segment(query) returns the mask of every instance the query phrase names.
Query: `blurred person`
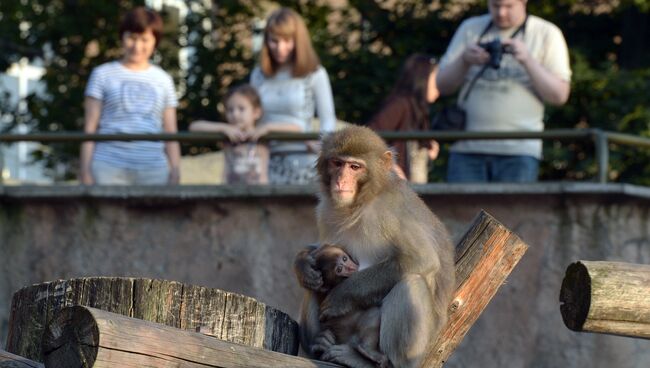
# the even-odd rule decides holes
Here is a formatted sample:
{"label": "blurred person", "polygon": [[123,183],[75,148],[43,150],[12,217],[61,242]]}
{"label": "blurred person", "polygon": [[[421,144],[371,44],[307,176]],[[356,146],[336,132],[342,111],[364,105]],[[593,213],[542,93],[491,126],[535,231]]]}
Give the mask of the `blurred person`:
{"label": "blurred person", "polygon": [[[424,54],[412,54],[404,63],[393,89],[385,100],[379,112],[373,116],[368,125],[372,129],[379,131],[424,131],[429,129],[430,122],[429,113],[429,105],[435,102],[440,95],[436,83],[437,64],[435,58]],[[396,172],[402,177],[414,183],[426,183],[428,178],[428,161],[437,159],[439,151],[439,145],[435,140],[421,141],[402,141],[389,142],[394,148],[397,154],[397,162]]]}
{"label": "blurred person", "polygon": [[[136,7],[125,15],[119,29],[123,55],[121,59],[102,64],[92,71],[85,91],[84,110],[84,132],[89,134],[96,133],[112,134],[121,133],[177,133],[176,107],[178,103],[172,78],[158,66],[151,64],[150,59],[162,36],[163,22],[159,14],[145,7]],[[83,142],[81,149],[80,180],[82,184],[139,184],[148,185],[177,184],[179,180],[180,147],[178,142],[140,141],[108,141],[104,142]]]}
{"label": "blurred person", "polygon": [[190,123],[189,131],[214,132],[222,133],[227,136],[230,142],[224,146],[225,164],[223,181],[229,184],[268,184],[268,161],[269,155],[267,146],[256,142],[259,137],[267,133],[266,127],[256,127],[256,123],[262,116],[262,107],[260,97],[254,88],[247,83],[230,89],[224,98],[225,112],[227,123],[204,121],[197,121]]}
{"label": "blurred person", "polygon": [[[311,121],[316,113],[320,121],[320,132],[328,132],[334,130],[336,121],[332,91],[328,75],[313,48],[307,28],[302,18],[293,9],[281,8],[272,13],[267,20],[264,32],[264,40],[259,62],[252,72],[249,82],[259,91],[264,111],[259,125],[269,132],[307,132],[311,130]],[[270,146],[269,180],[271,184],[305,184],[315,182],[316,173],[314,167],[319,149],[319,142],[310,141],[305,143],[289,142],[272,142]]]}
{"label": "blurred person", "polygon": [[[454,35],[440,63],[437,79],[438,87],[443,95],[452,94],[462,86],[461,95],[473,85],[472,91],[463,106],[467,114],[466,127],[468,131],[543,131],[544,103],[562,106],[569,98],[571,72],[566,42],[560,29],[551,23],[536,16],[527,14],[527,0],[488,0],[489,14],[469,18],[462,23]],[[463,140],[452,145],[448,165],[447,178],[449,182],[531,182],[537,180],[542,150],[542,140]]]}

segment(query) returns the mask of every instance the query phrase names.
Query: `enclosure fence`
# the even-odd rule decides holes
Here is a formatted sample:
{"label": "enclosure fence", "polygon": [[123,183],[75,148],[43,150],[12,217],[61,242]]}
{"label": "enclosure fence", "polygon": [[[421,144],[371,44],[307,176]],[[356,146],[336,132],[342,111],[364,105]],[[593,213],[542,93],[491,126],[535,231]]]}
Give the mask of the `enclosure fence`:
{"label": "enclosure fence", "polygon": [[[514,132],[461,131],[457,132],[443,131],[385,132],[378,133],[385,139],[393,141],[400,140],[425,140],[434,139],[440,142],[451,142],[460,140],[481,139],[501,140],[506,139],[534,139],[568,141],[592,141],[594,148],[594,155],[597,166],[596,182],[606,183],[608,179],[610,144],[633,146],[639,148],[650,148],[650,139],[629,134],[606,131],[599,129],[558,129],[538,132],[526,132],[522,131]],[[214,142],[227,141],[227,137],[220,133],[192,133],[186,132],[150,134],[88,134],[81,132],[58,132],[54,133],[0,134],[0,144],[6,144],[20,142],[69,143],[89,141],[134,141],[139,140],[162,141],[177,141],[181,143]],[[320,133],[285,133],[273,132],[259,139],[263,141],[277,140],[282,141],[296,141],[315,140],[320,138]],[[3,179],[0,175],[0,185]]]}

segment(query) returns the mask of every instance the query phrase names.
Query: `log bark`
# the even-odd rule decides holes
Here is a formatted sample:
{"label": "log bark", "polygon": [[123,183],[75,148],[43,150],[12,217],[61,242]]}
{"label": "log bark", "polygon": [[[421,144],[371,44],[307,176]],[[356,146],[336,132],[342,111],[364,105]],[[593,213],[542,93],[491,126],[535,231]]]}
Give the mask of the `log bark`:
{"label": "log bark", "polygon": [[67,306],[80,305],[92,307],[181,329],[195,329],[200,326],[207,332],[224,340],[236,343],[296,355],[298,348],[298,325],[289,316],[252,298],[226,291],[169,281],[139,278],[105,277],[92,277],[55,281],[26,287],[16,292],[12,299],[7,346],[9,352],[37,361],[43,361],[40,349],[44,328],[56,313]]}
{"label": "log bark", "polygon": [[443,328],[437,340],[430,349],[421,367],[441,367],[460,343],[470,328],[475,322],[529,247],[518,236],[509,230],[485,211],[481,211],[475,218],[456,248],[456,276],[457,288],[449,312],[449,320]]}
{"label": "log bark", "polygon": [[42,349],[46,368],[71,368],[156,367],[160,368],[173,367],[193,368],[216,367],[336,367],[336,365],[283,354],[249,346],[223,341],[200,333],[179,329],[92,308],[79,306],[63,308],[52,320],[44,332]]}
{"label": "log bark", "polygon": [[15,355],[0,349],[0,368],[44,368],[43,364],[36,362],[20,356]]}
{"label": "log bark", "polygon": [[646,265],[616,262],[594,261],[579,261],[568,266],[560,291],[560,310],[565,325],[570,329],[576,331],[602,333],[650,339],[650,265]]}

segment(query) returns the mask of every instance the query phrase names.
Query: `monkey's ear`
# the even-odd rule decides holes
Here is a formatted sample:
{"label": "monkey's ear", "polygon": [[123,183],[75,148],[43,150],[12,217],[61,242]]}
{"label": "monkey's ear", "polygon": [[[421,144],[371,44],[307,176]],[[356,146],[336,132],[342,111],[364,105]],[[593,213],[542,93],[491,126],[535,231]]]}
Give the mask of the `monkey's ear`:
{"label": "monkey's ear", "polygon": [[387,151],[385,151],[382,155],[382,162],[384,166],[384,168],[388,171],[392,169],[393,161],[393,152],[389,150]]}

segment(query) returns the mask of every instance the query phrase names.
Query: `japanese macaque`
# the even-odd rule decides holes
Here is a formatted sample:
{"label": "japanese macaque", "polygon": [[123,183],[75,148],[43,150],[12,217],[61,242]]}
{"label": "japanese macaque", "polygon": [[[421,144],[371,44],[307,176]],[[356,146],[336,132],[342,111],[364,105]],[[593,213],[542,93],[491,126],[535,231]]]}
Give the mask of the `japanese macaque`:
{"label": "japanese macaque", "polygon": [[377,307],[380,315],[379,349],[394,367],[417,367],[424,358],[428,344],[433,342],[445,322],[455,283],[454,251],[446,228],[409,186],[392,172],[393,154],[382,139],[369,128],[353,126],[330,134],[323,139],[322,148],[317,164],[321,185],[317,215],[320,244],[339,244],[351,256],[359,262],[359,269],[330,291],[320,303],[317,295],[323,288],[323,274],[315,268],[314,250],[310,247],[296,256],[294,267],[300,283],[306,290],[300,317],[302,347],[308,355],[315,356],[321,350],[326,351],[321,356],[330,361],[352,367],[366,366],[367,360],[352,347],[334,342],[328,346],[322,343],[324,335],[323,327],[330,320],[355,312]]}
{"label": "japanese macaque", "polygon": [[358,270],[358,263],[341,248],[335,245],[325,244],[315,250],[313,256],[315,260],[315,268],[321,272],[323,283],[323,294],[340,283],[348,277]]}
{"label": "japanese macaque", "polygon": [[[363,362],[359,365],[386,367],[388,362],[387,357],[378,351],[380,315],[380,310],[377,306],[364,310],[358,310],[339,317],[333,318],[323,322],[321,326],[322,330],[320,334],[312,348],[314,352],[322,354],[321,358],[327,360],[331,353],[329,348],[334,345],[344,345],[355,350],[370,362]],[[340,247],[328,244],[324,244],[313,252],[316,269],[321,272],[323,281],[322,290],[315,293],[320,305],[326,296],[327,292],[358,270],[358,264]]]}

